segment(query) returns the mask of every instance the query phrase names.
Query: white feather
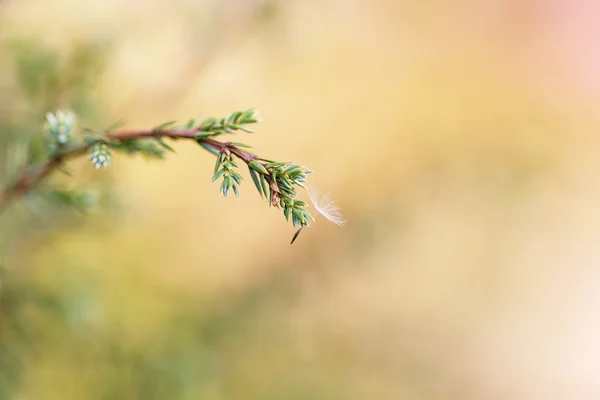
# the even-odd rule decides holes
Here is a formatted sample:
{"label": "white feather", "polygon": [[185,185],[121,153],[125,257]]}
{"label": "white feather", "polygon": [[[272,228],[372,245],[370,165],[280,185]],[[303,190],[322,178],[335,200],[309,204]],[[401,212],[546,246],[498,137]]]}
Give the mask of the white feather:
{"label": "white feather", "polygon": [[328,220],[342,227],[346,225],[346,221],[341,214],[341,208],[335,205],[335,202],[331,200],[331,195],[328,193],[324,195],[320,195],[313,187],[307,186],[308,195],[312,203],[316,210]]}

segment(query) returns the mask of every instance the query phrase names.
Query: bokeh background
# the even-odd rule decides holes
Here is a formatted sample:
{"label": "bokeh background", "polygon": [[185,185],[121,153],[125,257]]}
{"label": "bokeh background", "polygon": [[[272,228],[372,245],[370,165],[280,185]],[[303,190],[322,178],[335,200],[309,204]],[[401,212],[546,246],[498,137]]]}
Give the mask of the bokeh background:
{"label": "bokeh background", "polygon": [[210,184],[214,157],[190,143],[175,143],[177,153],[158,163],[117,155],[109,169],[96,171],[86,160],[72,163],[73,177],[55,176],[52,183],[93,190],[97,205],[83,215],[29,195],[0,216],[0,399],[600,399],[600,87],[600,5],[593,0],[377,1],[342,0],[149,1],[0,0],[0,180],[6,182],[26,161],[26,143],[41,133],[45,113],[60,107],[75,109],[80,126],[102,127],[124,117],[130,127],[150,127],[171,119],[221,115],[255,106],[265,118],[257,134],[240,137],[262,156],[299,162],[312,169],[311,183],[336,198],[349,222],[343,230],[321,218],[290,247],[293,230],[280,213],[266,206],[247,179],[239,199],[219,197],[218,184]]}

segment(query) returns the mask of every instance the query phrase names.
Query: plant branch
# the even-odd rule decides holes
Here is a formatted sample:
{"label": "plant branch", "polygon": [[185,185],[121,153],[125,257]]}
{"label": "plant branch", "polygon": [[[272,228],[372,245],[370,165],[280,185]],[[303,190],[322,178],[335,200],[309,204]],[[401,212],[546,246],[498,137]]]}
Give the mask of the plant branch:
{"label": "plant branch", "polygon": [[[86,154],[92,145],[92,143],[86,143],[79,146],[66,150],[60,151],[50,158],[43,164],[37,167],[27,166],[10,182],[6,185],[0,193],[0,213],[6,210],[12,201],[24,195],[32,189],[41,181],[57,168],[67,161]],[[150,138],[155,138],[190,139],[209,146],[213,148],[218,152],[228,151],[234,154],[241,159],[247,164],[256,159],[257,157],[231,144],[231,142],[222,142],[209,138],[195,138],[201,130],[159,130],[154,129],[150,130],[128,131],[109,133],[104,136],[105,140],[123,142],[123,141]]]}

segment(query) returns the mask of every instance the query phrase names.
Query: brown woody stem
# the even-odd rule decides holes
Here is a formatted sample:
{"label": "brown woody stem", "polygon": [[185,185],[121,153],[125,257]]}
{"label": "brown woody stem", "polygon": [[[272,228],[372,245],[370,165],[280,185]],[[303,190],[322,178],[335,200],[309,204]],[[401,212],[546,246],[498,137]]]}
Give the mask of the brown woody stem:
{"label": "brown woody stem", "polygon": [[[42,180],[62,164],[67,161],[78,157],[87,153],[92,144],[86,143],[74,148],[58,153],[37,168],[30,166],[26,167],[10,182],[0,192],[0,213],[6,210],[12,201],[24,195],[38,184]],[[196,139],[196,135],[200,132],[197,130],[164,130],[160,131],[154,130],[143,130],[141,131],[125,131],[106,134],[105,138],[110,141],[122,141],[149,138],[191,139],[209,146],[220,152],[227,149],[248,164],[250,162],[256,159],[257,157],[234,146],[229,142],[222,142],[209,138],[204,138]]]}

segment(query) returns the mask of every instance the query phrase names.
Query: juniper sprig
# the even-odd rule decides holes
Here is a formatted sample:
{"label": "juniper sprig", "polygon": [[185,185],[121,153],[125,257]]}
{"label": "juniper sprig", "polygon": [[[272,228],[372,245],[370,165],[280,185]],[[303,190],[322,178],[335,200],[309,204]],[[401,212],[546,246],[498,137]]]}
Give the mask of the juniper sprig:
{"label": "juniper sprig", "polygon": [[[190,140],[216,156],[216,161],[212,181],[221,180],[220,193],[226,198],[231,191],[238,197],[243,178],[239,171],[239,161],[246,164],[250,176],[260,196],[267,200],[270,206],[281,209],[287,221],[291,218],[293,226],[298,228],[294,240],[302,229],[310,225],[314,218],[308,210],[306,202],[297,198],[297,188],[304,188],[310,170],[297,163],[276,161],[259,157],[247,151],[251,147],[241,142],[220,141],[215,138],[234,134],[240,131],[248,133],[255,132],[248,126],[262,121],[255,108],[232,113],[225,118],[196,118],[181,126],[176,125],[176,121],[170,121],[148,130],[123,131],[115,131],[115,126],[101,131],[85,130],[86,135],[73,135],[75,116],[71,111],[59,111],[54,114],[48,112],[46,126],[47,158],[42,162],[26,166],[17,177],[0,192],[0,212],[4,211],[11,201],[30,192],[46,177],[56,169],[62,169],[67,161],[86,154],[95,168],[108,167],[114,152],[121,152],[131,155],[137,154],[152,158],[162,158],[173,149],[165,140]],[[328,219],[342,226],[338,209],[327,203],[321,208],[318,202],[314,205]]]}

